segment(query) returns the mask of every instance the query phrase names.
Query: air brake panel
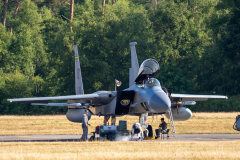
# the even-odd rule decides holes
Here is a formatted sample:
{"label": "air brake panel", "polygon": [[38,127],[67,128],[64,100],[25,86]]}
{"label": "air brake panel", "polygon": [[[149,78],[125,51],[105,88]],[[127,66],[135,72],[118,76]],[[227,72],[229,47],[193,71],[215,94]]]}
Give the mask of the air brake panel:
{"label": "air brake panel", "polygon": [[138,76],[135,81],[137,83],[142,83],[142,81],[148,77],[153,77],[158,73],[159,69],[160,69],[159,64],[156,60],[152,59],[148,59],[144,61],[141,65],[139,69]]}

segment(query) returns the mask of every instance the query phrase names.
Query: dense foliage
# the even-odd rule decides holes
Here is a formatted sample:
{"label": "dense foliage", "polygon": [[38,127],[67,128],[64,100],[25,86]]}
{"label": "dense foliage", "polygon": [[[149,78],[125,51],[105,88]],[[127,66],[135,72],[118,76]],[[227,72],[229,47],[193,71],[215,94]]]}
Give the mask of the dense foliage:
{"label": "dense foliage", "polygon": [[[229,96],[231,100],[213,100],[201,103],[190,108],[194,111],[235,111],[240,110],[238,99],[240,92],[240,5],[239,0],[132,0],[105,0],[105,7],[100,0],[75,0],[74,7],[73,20],[69,19],[70,13],[70,7],[67,1],[47,0],[0,0],[1,20],[4,21],[4,11],[6,11],[6,25],[0,24],[0,114],[40,114],[65,113],[66,109],[54,107],[31,106],[28,104],[8,103],[7,98],[64,95],[75,94],[74,71],[74,60],[73,45],[78,44],[85,93],[91,93],[98,90],[114,90],[114,78],[124,82],[120,89],[128,88],[128,73],[130,66],[130,57],[129,42],[137,42],[137,52],[139,63],[148,58],[155,58],[160,64],[161,69],[157,76],[163,86],[177,93],[206,94],[220,94]],[[5,2],[8,1],[7,10],[5,10]]]}

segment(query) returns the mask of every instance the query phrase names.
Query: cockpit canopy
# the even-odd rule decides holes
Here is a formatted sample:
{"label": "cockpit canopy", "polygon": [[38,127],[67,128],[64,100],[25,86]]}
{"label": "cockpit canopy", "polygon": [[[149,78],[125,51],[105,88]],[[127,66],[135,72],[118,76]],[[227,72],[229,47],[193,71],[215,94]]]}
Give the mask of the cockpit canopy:
{"label": "cockpit canopy", "polygon": [[141,65],[139,69],[138,76],[135,81],[137,83],[142,83],[142,81],[149,77],[154,77],[157,73],[159,70],[160,69],[159,64],[156,60],[152,59],[148,59],[144,61]]}
{"label": "cockpit canopy", "polygon": [[151,87],[157,86],[161,87],[160,82],[155,78],[148,78],[150,79],[146,80],[144,84],[145,88],[153,88]]}
{"label": "cockpit canopy", "polygon": [[156,60],[152,59],[148,59],[144,61],[141,65],[139,69],[138,75],[143,74],[152,74],[158,71],[160,67],[159,66],[158,62]]}

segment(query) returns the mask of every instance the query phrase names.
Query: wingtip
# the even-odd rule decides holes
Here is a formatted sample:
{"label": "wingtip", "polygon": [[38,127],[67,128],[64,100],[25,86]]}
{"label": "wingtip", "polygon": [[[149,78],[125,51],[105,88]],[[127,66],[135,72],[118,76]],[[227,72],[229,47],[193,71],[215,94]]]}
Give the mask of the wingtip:
{"label": "wingtip", "polygon": [[227,95],[225,98],[228,99]]}
{"label": "wingtip", "polygon": [[11,99],[7,99],[7,101],[12,102],[12,100]]}

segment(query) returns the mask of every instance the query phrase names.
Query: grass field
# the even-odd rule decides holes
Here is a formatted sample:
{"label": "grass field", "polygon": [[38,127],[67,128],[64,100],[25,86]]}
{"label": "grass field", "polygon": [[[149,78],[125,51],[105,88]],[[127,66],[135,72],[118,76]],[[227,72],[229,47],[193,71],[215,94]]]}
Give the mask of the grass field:
{"label": "grass field", "polygon": [[[149,142],[145,141],[146,142],[66,142],[0,142],[0,160],[22,159],[26,160],[45,159],[43,160],[67,159],[71,160],[78,159],[159,159],[232,159],[240,159],[240,141],[189,142],[173,142],[169,141]],[[56,116],[0,116],[0,135],[37,135],[48,134],[82,134],[81,124],[69,122],[64,115],[58,115]],[[190,120],[181,122],[175,122],[175,125],[177,133],[226,133],[239,134],[239,132],[233,130],[232,126],[238,113],[193,113],[193,116]],[[93,116],[90,121],[91,124],[90,131],[93,131],[95,126],[102,124],[104,118],[102,117]],[[138,121],[138,117],[128,116],[121,117],[118,117],[117,120],[128,120],[128,128],[129,130],[132,124]],[[161,116],[155,117],[153,119],[149,115],[149,122],[155,129],[158,126]]]}
{"label": "grass field", "polygon": [[[0,135],[33,135],[56,134],[81,134],[82,132],[81,123],[74,123],[67,120],[65,115],[58,115],[54,116],[48,115],[50,116],[0,116]],[[232,129],[232,127],[235,121],[235,117],[240,113],[235,112],[233,113],[224,113],[193,113],[193,117],[188,121],[174,122],[176,131],[178,133],[203,133],[207,134],[216,133],[227,133],[238,134],[240,133]],[[92,126],[89,128],[89,132],[94,131],[95,126],[103,124],[103,117],[93,116],[92,117],[89,122]],[[119,120],[127,120],[128,124],[128,129],[131,129],[131,125],[136,122],[138,122],[138,117],[130,116],[117,117],[117,124]],[[160,123],[160,118],[163,117],[159,115],[157,118],[155,115],[153,120],[152,116],[149,116],[149,124],[153,126],[153,129],[158,128],[158,124]],[[170,122],[167,119],[166,122]],[[170,126],[168,123],[168,129]]]}
{"label": "grass field", "polygon": [[240,142],[238,141],[224,141],[220,142],[141,142],[74,142],[39,142],[7,143],[0,143],[0,160],[18,159],[31,160],[40,159],[49,160],[55,159],[59,160],[64,159],[68,160],[79,159],[135,159],[204,159],[240,159],[240,148],[239,150]]}

